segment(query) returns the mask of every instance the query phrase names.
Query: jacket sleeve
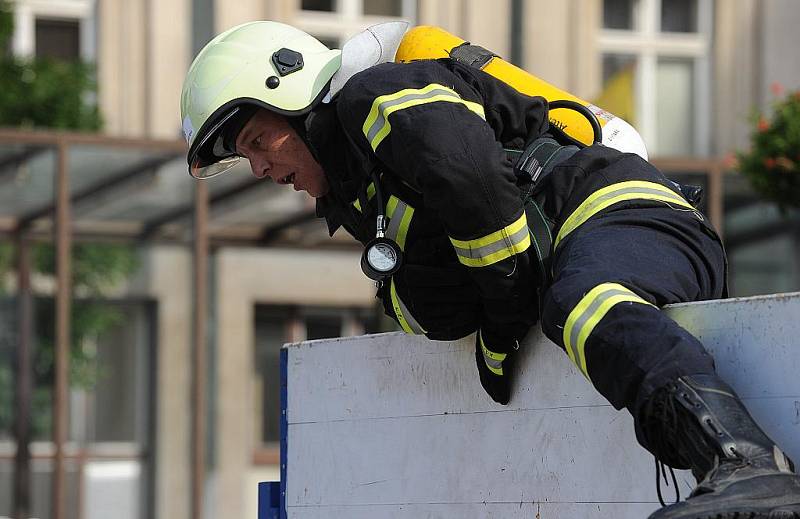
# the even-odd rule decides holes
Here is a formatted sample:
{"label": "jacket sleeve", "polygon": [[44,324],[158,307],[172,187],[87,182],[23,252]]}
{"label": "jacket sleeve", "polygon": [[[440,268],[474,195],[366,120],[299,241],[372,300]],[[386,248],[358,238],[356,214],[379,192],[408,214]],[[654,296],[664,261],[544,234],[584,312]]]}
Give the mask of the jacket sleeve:
{"label": "jacket sleeve", "polygon": [[[456,257],[467,269],[479,288],[482,305],[481,328],[493,330],[495,334],[520,338],[536,319],[531,266],[526,252],[531,244],[525,215],[511,164],[498,137],[499,132],[512,133],[508,125],[498,132],[496,126],[504,119],[497,109],[486,110],[480,84],[470,82],[432,61],[408,65],[386,64],[371,68],[353,77],[339,96],[337,111],[351,141],[389,170],[420,190],[425,207],[437,212],[451,241]],[[540,125],[533,132],[544,132],[546,128],[546,110],[539,102],[538,113],[517,119]],[[495,119],[495,128],[489,123]]]}

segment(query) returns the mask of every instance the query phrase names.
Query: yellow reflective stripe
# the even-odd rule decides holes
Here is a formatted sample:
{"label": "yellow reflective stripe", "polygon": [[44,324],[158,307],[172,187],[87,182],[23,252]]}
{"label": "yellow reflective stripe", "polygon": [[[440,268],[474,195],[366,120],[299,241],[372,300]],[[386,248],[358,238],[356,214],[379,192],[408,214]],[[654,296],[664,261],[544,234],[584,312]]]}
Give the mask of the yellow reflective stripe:
{"label": "yellow reflective stripe", "polygon": [[423,334],[427,332],[413,317],[397,294],[394,278],[392,279],[390,285],[390,296],[394,312],[401,327],[406,334]]}
{"label": "yellow reflective stripe", "polygon": [[487,348],[483,340],[481,332],[479,330],[478,335],[485,363],[488,369],[494,373],[501,376],[503,375],[502,363],[506,358],[508,354],[502,353],[497,353],[493,352]]}
{"label": "yellow reflective stripe", "polygon": [[414,211],[414,208],[406,204],[406,209],[401,216],[401,220],[396,239],[396,241],[402,250],[404,250],[407,237]]}
{"label": "yellow reflective stripe", "polygon": [[520,218],[511,224],[499,230],[480,238],[469,240],[459,240],[452,238],[449,240],[457,247],[467,249],[475,249],[492,244],[498,241],[505,239],[507,235],[513,234],[527,226],[526,214],[523,212]]}
{"label": "yellow reflective stripe", "polygon": [[[402,250],[404,250],[408,231],[415,209],[393,195],[391,195],[386,207],[386,214],[390,219],[389,226],[386,231],[386,236],[396,241]],[[390,296],[394,312],[401,327],[407,334],[425,334],[426,330],[419,324],[405,305],[397,293],[394,278],[392,278],[390,284]]]}
{"label": "yellow reflective stripe", "polygon": [[472,240],[458,240],[451,237],[450,240],[453,245],[459,260],[462,264],[472,267],[482,267],[491,265],[516,254],[522,253],[528,249],[531,243],[526,216],[524,212],[516,221],[501,229],[483,237]]}
{"label": "yellow reflective stripe", "polygon": [[388,119],[391,114],[397,111],[427,103],[442,102],[459,103],[485,120],[484,109],[480,104],[464,100],[453,90],[442,85],[434,83],[420,89],[405,89],[398,92],[377,97],[373,102],[369,113],[362,127],[363,132],[374,151],[391,130],[391,125]]}
{"label": "yellow reflective stripe", "polygon": [[492,351],[487,348],[484,341],[482,337],[482,333],[480,331],[479,333],[481,346],[483,351],[484,355],[494,361],[501,362],[505,360],[508,355],[505,353],[497,353]]}
{"label": "yellow reflective stripe", "polygon": [[644,181],[627,181],[610,185],[595,192],[584,200],[576,210],[566,219],[557,236],[554,245],[554,249],[570,233],[600,211],[622,201],[638,199],[660,201],[685,207],[691,210],[695,208],[682,197],[670,189],[657,183]]}
{"label": "yellow reflective stripe", "polygon": [[603,283],[590,290],[579,302],[568,315],[563,332],[563,342],[568,355],[585,376],[589,380],[585,351],[585,344],[592,331],[614,305],[623,302],[634,302],[654,306],[620,284],[614,283]]}
{"label": "yellow reflective stripe", "polygon": [[[367,188],[367,197],[369,201],[375,196],[376,190],[374,183],[375,182],[371,182]],[[360,212],[362,212],[362,208],[359,199],[357,199],[351,204]]]}
{"label": "yellow reflective stripe", "polygon": [[393,195],[391,195],[386,208],[386,214],[389,218],[393,217],[399,201],[399,199]]}
{"label": "yellow reflective stripe", "polygon": [[509,247],[488,255],[481,258],[469,258],[459,255],[458,258],[461,263],[467,266],[474,267],[482,267],[489,266],[512,256],[526,251],[529,247],[531,243],[529,234],[526,234],[522,241]]}

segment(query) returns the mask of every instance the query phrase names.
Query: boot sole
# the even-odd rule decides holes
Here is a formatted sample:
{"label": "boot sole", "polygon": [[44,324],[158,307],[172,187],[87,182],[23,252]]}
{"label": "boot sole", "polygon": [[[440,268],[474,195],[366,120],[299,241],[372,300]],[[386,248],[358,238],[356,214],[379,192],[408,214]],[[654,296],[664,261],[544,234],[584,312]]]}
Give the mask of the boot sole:
{"label": "boot sole", "polygon": [[730,507],[735,510],[725,511],[692,511],[688,509],[682,512],[676,511],[678,515],[658,516],[651,516],[651,519],[800,519],[800,503],[788,506],[781,506],[767,510],[762,507],[755,509],[748,507]]}
{"label": "boot sole", "polygon": [[733,485],[719,494],[708,494],[695,497],[655,512],[648,519],[800,519],[800,478],[793,476],[773,476],[759,477]]}

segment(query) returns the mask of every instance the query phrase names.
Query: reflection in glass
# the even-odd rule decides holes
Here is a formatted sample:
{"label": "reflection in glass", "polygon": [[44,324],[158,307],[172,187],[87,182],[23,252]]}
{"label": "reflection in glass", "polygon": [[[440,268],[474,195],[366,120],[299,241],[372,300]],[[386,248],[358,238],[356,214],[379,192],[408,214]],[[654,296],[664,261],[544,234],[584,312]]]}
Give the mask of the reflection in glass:
{"label": "reflection in glass", "polygon": [[637,56],[617,54],[604,54],[602,61],[603,86],[599,95],[593,99],[594,104],[610,112],[635,126],[637,119],[635,111],[635,82],[637,63]]}
{"label": "reflection in glass", "polygon": [[602,69],[603,79],[603,85],[607,84],[613,78],[622,72],[635,68],[636,56],[629,54],[605,54],[603,57]]}

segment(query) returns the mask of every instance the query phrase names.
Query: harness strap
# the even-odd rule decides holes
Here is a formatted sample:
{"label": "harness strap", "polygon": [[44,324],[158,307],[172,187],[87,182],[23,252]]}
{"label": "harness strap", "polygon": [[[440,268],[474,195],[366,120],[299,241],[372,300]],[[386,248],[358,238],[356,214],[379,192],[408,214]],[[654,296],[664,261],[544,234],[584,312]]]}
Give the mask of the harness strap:
{"label": "harness strap", "polygon": [[576,145],[561,145],[555,139],[548,137],[541,137],[531,142],[516,160],[514,171],[517,176],[536,184],[542,180],[560,163],[566,160],[580,150]]}
{"label": "harness strap", "polygon": [[465,42],[451,50],[449,54],[451,58],[460,63],[479,69],[481,69],[488,64],[491,59],[497,55],[482,47]]}
{"label": "harness strap", "polygon": [[539,286],[544,287],[548,286],[551,280],[551,261],[553,246],[552,227],[544,216],[543,212],[536,201],[530,197],[524,203],[524,207],[527,219],[528,227],[530,231],[532,244],[538,261],[539,279]]}
{"label": "harness strap", "polygon": [[521,190],[528,226],[532,239],[532,243],[538,262],[540,287],[547,287],[551,280],[551,258],[553,250],[553,234],[554,224],[546,218],[542,209],[537,201],[532,195],[536,185],[540,183],[551,173],[555,166],[574,155],[580,149],[575,145],[563,146],[551,137],[541,137],[531,142],[524,150],[506,150],[508,156],[514,164],[514,170]]}

